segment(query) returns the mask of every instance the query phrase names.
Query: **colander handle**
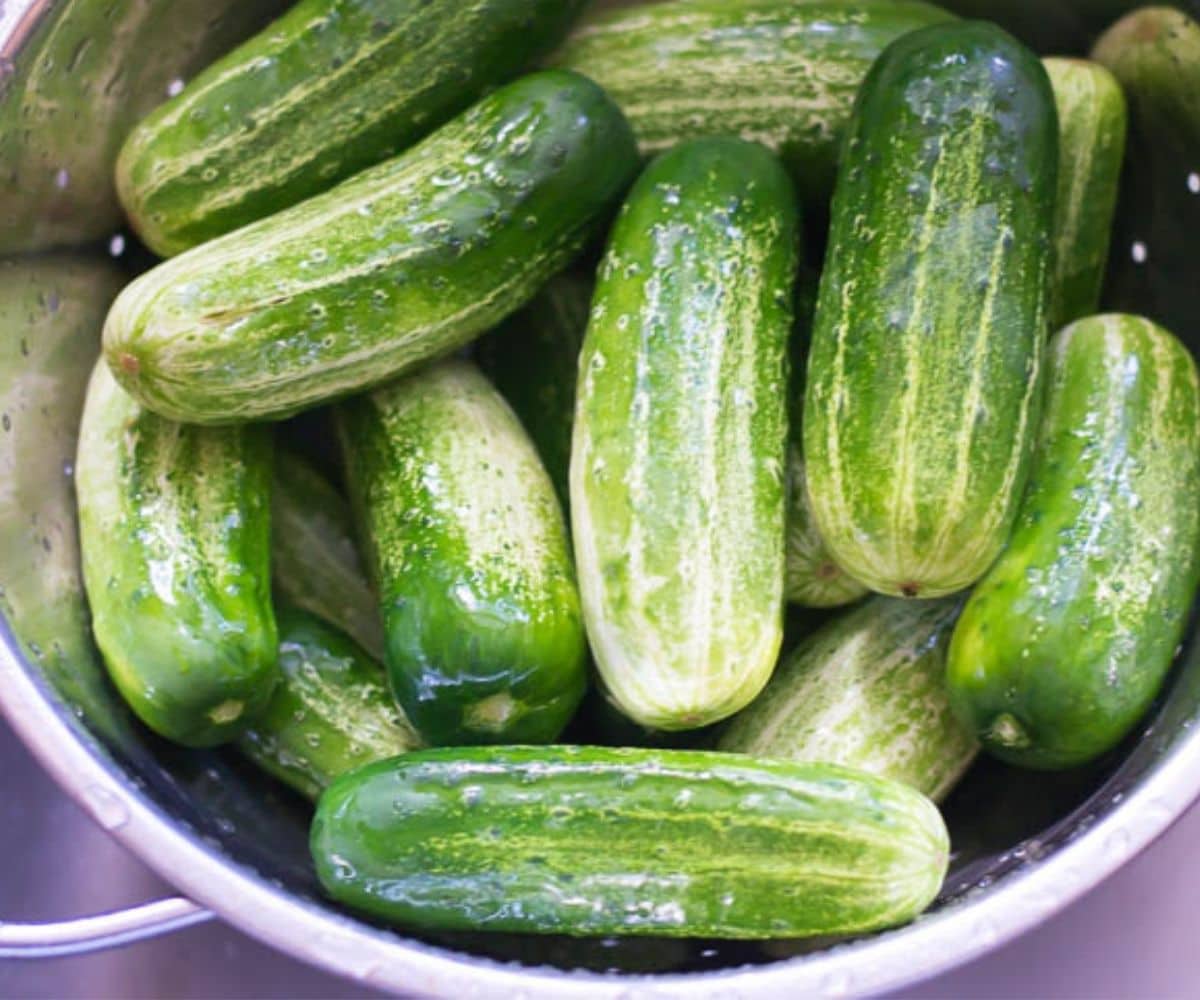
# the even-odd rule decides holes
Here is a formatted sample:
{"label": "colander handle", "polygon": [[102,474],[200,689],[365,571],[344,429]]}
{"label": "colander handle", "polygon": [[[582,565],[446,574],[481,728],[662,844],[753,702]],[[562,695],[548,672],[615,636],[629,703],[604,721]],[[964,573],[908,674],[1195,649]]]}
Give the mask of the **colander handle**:
{"label": "colander handle", "polygon": [[34,959],[81,954],[129,944],[179,930],[214,918],[212,912],[182,897],[172,897],[108,913],[58,922],[30,924],[0,922],[0,959]]}

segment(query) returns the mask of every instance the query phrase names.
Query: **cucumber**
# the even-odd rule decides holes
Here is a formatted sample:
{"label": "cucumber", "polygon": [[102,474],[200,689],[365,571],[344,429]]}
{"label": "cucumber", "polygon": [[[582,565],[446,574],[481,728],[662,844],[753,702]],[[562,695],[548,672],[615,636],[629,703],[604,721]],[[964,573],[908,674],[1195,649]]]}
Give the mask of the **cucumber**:
{"label": "cucumber", "polygon": [[856,768],[913,786],[936,802],[945,798],[979,751],[977,742],[953,715],[945,689],[946,652],[962,603],[958,598],[916,602],[878,596],[834,620],[803,641],[781,664],[762,694],[729,724],[717,745],[720,750],[771,758],[832,763]]}
{"label": "cucumber", "polygon": [[565,510],[569,501],[569,467],[579,353],[587,324],[594,281],[582,274],[567,272],[554,277],[525,309],[519,312],[479,344],[478,356],[481,366],[517,414],[529,434],[551,478]]}
{"label": "cucumber", "polygon": [[274,589],[290,603],[337,627],[380,662],[384,655],[383,629],[378,600],[367,579],[367,574],[355,541],[353,519],[349,504],[310,464],[286,449],[278,454],[272,498],[272,535],[271,558]]}
{"label": "cucumber", "polygon": [[117,385],[103,361],[97,364],[88,387],[79,438],[76,471],[83,572],[95,639],[118,691],[145,724],[164,737],[187,746],[211,746],[234,738],[267,702],[276,682],[277,632],[270,599],[269,542],[270,434],[262,427],[211,429],[174,424],[144,410]]}
{"label": "cucumber", "polygon": [[377,383],[470,341],[529,300],[547,278],[565,265],[632,178],[637,161],[633,139],[620,112],[595,84],[577,75],[558,71],[530,75],[492,94],[402,156],[369,169],[326,193],[160,264],[127,287],[109,312],[104,335],[106,355],[120,383],[147,407],[171,418],[194,423],[223,423],[282,416]]}
{"label": "cucumber", "polygon": [[279,682],[267,706],[238,739],[238,748],[264,771],[313,800],[340,774],[378,760],[390,758],[420,747],[420,739],[390,696],[382,667],[370,658],[353,640],[307,612],[284,605],[276,608],[279,638]]}
{"label": "cucumber", "polygon": [[1038,409],[1057,176],[1057,123],[1053,92],[1039,59],[998,28],[976,22],[941,25],[915,32],[893,44],[876,63],[863,86],[840,170],[808,364],[802,435],[809,493],[817,527],[839,566],[873,590],[896,596],[932,598],[962,590],[984,573],[1007,540],[1026,475]]}
{"label": "cucumber", "polygon": [[553,61],[595,79],[626,112],[645,156],[659,153],[686,139],[709,136],[739,136],[766,144],[783,158],[807,198],[826,199],[833,182],[839,145],[858,89],[873,61],[893,40],[913,30],[952,18],[934,5],[904,0],[678,0],[597,13],[578,26]]}
{"label": "cucumber", "polygon": [[935,897],[947,868],[948,836],[936,806],[906,786],[845,768],[701,752],[579,747],[499,747],[424,751],[365,767],[334,782],[319,802],[310,841],[319,880],[333,899],[388,921],[429,929],[500,930],[585,936],[612,934],[760,938],[860,932],[902,924],[920,913]]}
{"label": "cucumber", "polygon": [[1049,329],[1053,331],[1097,311],[1103,285],[1124,156],[1127,126],[1126,102],[1120,86],[1110,72],[1097,63],[1076,59],[1047,58],[1044,63],[1054,90],[1060,127],[1060,164],[1055,227],[1055,264],[1050,286]]}
{"label": "cucumber", "polygon": [[763,147],[736,139],[698,139],[682,144],[656,160],[637,181],[609,238],[580,362],[570,476],[573,535],[588,636],[600,675],[619,709],[645,727],[665,730],[698,728],[732,714],[749,702],[768,680],[781,644],[783,606],[787,360],[798,233],[796,199],[782,165]]}
{"label": "cucumber", "polygon": [[337,417],[351,491],[381,599],[386,639],[386,660],[394,694],[421,735],[432,745],[491,742],[548,742],[558,736],[582,698],[586,682],[584,634],[563,517],[550,482],[516,416],[473,364],[450,360],[344,404]]}
{"label": "cucumber", "polygon": [[131,223],[149,247],[162,256],[173,255],[305,200],[365,168],[396,155],[475,101],[488,88],[507,81],[561,40],[584,0],[302,0],[274,23],[205,70],[178,94],[140,122],[122,146],[116,169],[117,189]]}
{"label": "cucumber", "polygon": [[948,684],[954,709],[993,754],[1016,765],[1060,769],[1086,762],[1116,745],[1144,713],[1160,687],[1182,637],[1200,574],[1200,386],[1192,357],[1174,337],[1148,320],[1122,314],[1080,320],[1054,337],[1048,357],[1047,402],[1030,481],[1010,546],[973,593],[955,630],[949,653]]}

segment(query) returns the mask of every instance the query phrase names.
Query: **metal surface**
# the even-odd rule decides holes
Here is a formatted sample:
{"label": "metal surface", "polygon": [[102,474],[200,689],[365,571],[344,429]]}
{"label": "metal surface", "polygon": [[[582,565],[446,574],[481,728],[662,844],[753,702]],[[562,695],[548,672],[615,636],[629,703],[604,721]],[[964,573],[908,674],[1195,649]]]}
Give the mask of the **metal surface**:
{"label": "metal surface", "polygon": [[182,929],[212,919],[214,914],[183,898],[174,897],[94,916],[54,922],[36,923],[0,922],[0,959],[34,959],[77,954],[130,944]]}

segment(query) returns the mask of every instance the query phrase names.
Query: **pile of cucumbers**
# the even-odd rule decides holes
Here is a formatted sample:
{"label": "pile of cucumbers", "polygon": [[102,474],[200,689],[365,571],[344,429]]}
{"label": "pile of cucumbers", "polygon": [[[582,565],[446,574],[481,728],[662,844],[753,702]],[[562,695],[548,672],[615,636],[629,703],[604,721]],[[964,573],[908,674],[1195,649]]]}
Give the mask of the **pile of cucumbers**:
{"label": "pile of cucumbers", "polygon": [[[132,130],[117,161],[116,186],[133,230],[163,261],[128,284],[110,307],[80,429],[76,474],[84,571],[95,636],[119,693],[152,731],[189,747],[228,744],[317,804],[310,839],[317,875],[334,901],[414,929],[763,938],[856,934],[908,922],[937,898],[951,850],[939,803],[982,748],[1018,767],[1073,768],[1112,750],[1137,726],[1168,675],[1200,580],[1200,381],[1189,349],[1151,318],[1099,311],[1127,132],[1127,102],[1138,129],[1171,131],[1200,148],[1200,108],[1176,64],[1200,73],[1200,26],[1164,7],[1134,12],[1100,41],[1093,60],[1039,57],[998,26],[915,0],[674,0],[586,12],[582,0],[302,0],[273,25],[207,69]],[[851,605],[780,656],[788,603],[823,609]],[[604,712],[628,722],[614,740],[595,730]]]}

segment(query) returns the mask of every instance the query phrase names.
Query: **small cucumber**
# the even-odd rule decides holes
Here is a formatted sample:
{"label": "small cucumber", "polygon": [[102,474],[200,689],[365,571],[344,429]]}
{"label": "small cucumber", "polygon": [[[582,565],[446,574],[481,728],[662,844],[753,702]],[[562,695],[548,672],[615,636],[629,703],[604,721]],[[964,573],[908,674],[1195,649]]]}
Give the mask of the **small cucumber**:
{"label": "small cucumber", "polygon": [[143,275],[121,292],[105,324],[105,352],[119,382],[149,409],[191,423],[224,423],[283,416],[375,384],[472,340],[528,301],[548,278],[567,263],[625,188],[636,170],[637,154],[628,123],[599,87],[579,75],[555,71],[534,74],[500,89],[402,155],[363,172],[324,194],[173,258]]}
{"label": "small cucumber", "polygon": [[798,215],[791,183],[778,160],[761,146],[734,138],[687,141],[656,160],[638,180],[609,238],[580,364],[571,466],[571,516],[584,612],[598,670],[618,707],[637,723],[660,730],[697,728],[735,713],[759,692],[773,669],[781,641],[783,607],[787,361],[798,238]]}
{"label": "small cucumber", "polygon": [[276,606],[279,636],[279,682],[268,704],[238,740],[238,748],[260,768],[314,801],[338,775],[372,762],[396,756],[420,747],[420,740],[391,697],[382,667],[347,636],[304,611],[283,606]]}
{"label": "small cucumber", "polygon": [[158,254],[170,256],[289,207],[374,164],[394,156],[467,107],[488,88],[507,81],[561,40],[584,0],[301,0],[277,21],[208,68],[144,120],[128,135],[117,162],[116,183],[125,211],[144,242]]}
{"label": "small cucumber", "polygon": [[1149,321],[1132,316],[1109,315],[1085,319],[1057,334],[1050,346],[1046,408],[1029,485],[1010,545],[971,597],[956,628],[949,652],[948,679],[953,708],[993,754],[1011,763],[1038,768],[1062,768],[1084,763],[1116,745],[1143,715],[1161,685],[1182,636],[1200,572],[1200,386],[1192,357],[1173,336]]}
{"label": "small cucumber", "polygon": [[771,758],[832,763],[856,768],[907,784],[938,802],[946,796],[976,756],[978,744],[952,713],[945,687],[946,652],[962,600],[914,601],[877,597],[837,618],[803,641],[780,665],[764,692],[729,724],[718,743],[719,750]]}
{"label": "small cucumber", "polygon": [[974,22],[939,25],[912,33],[887,48],[864,82],[840,168],[807,374],[803,438],[809,497],[819,530],[839,566],[875,591],[896,596],[932,598],[965,589],[983,574],[1006,542],[1024,483],[1038,410],[1057,177],[1057,118],[1051,85],[1041,61],[998,27]]}
{"label": "small cucumber", "polygon": [[268,701],[276,681],[277,632],[271,604],[269,566],[271,456],[269,431],[262,427],[200,428],[172,423],[144,410],[118,386],[102,360],[90,380],[79,437],[76,474],[83,570],[96,641],[118,690],[143,722],[164,737],[189,746],[210,746],[232,739]]}
{"label": "small cucumber", "polygon": [[1055,229],[1055,264],[1050,286],[1049,329],[1053,332],[1078,319],[1094,314],[1098,308],[1104,279],[1125,150],[1127,115],[1125,98],[1119,84],[1109,71],[1097,63],[1074,59],[1049,58],[1044,61],[1055,94],[1060,130],[1060,162]]}
{"label": "small cucumber", "polygon": [[336,781],[320,799],[310,835],[318,879],[333,899],[386,920],[428,929],[497,930],[589,936],[649,934],[676,937],[772,938],[861,932],[903,924],[924,910],[939,890],[948,865],[948,836],[937,807],[908,787],[846,768],[702,752],[580,747],[497,747],[424,751],[365,767]]}
{"label": "small cucumber", "polygon": [[563,518],[551,483],[517,417],[474,365],[449,360],[342,405],[339,427],[351,491],[381,598],[389,673],[394,694],[421,735],[432,745],[491,742],[547,742],[559,736],[585,691],[585,640]]}
{"label": "small cucumber", "polygon": [[272,502],[272,568],[274,588],[284,599],[342,630],[378,661],[383,659],[384,639],[378,599],[368,582],[366,571],[355,540],[353,518],[348,502],[313,467],[292,452],[282,450],[277,457]]}

